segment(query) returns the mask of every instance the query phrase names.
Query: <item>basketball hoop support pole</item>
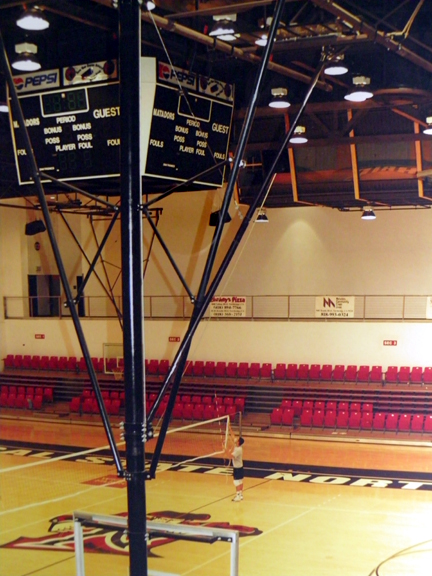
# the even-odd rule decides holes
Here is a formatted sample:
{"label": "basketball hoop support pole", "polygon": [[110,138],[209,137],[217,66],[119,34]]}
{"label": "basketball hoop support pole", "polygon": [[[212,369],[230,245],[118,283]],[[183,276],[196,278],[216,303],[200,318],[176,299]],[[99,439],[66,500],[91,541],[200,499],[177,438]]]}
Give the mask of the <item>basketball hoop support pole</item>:
{"label": "basketball hoop support pole", "polygon": [[142,203],[142,188],[140,154],[141,38],[141,13],[139,0],[119,0],[119,55],[121,120],[120,125],[120,151],[121,237],[123,313],[123,328],[125,407],[124,437],[126,444],[126,471],[128,511],[129,576],[148,576],[147,556],[145,468],[144,415],[145,382],[144,361],[143,268],[142,216],[139,208]]}

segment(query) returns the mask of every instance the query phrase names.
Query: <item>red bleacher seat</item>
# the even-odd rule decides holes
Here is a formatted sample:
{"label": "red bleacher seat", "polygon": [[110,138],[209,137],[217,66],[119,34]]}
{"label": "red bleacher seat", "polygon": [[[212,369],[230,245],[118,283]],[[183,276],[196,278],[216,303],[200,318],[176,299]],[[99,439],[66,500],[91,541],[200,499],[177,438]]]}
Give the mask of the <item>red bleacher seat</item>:
{"label": "red bleacher seat", "polygon": [[338,365],[335,365],[332,373],[332,380],[335,381],[343,382],[344,381],[345,371],[345,365],[340,364],[336,364]]}
{"label": "red bleacher seat", "polygon": [[[219,375],[216,370],[216,368],[220,362],[216,363],[213,361],[206,361],[203,370],[204,376],[208,377],[219,376]],[[218,370],[222,370],[222,365],[220,365]],[[225,374],[221,372],[220,376],[225,376]],[[224,362],[221,364],[225,364]]]}
{"label": "red bleacher seat", "polygon": [[147,368],[147,374],[152,375],[158,375],[159,373],[159,360],[157,359],[151,359],[148,361]]}
{"label": "red bleacher seat", "polygon": [[303,363],[298,366],[297,379],[299,380],[303,380],[307,381],[309,377],[309,365]]}
{"label": "red bleacher seat", "polygon": [[13,367],[18,369],[23,367],[23,356],[19,354],[15,354],[13,360]]}
{"label": "red bleacher seat", "polygon": [[183,404],[180,402],[176,402],[173,409],[172,416],[175,419],[183,419]]}
{"label": "red bleacher seat", "polygon": [[230,365],[234,364],[236,365],[237,364],[235,363],[228,362],[228,366],[230,366],[229,371],[228,373],[228,370],[226,362],[222,361],[217,361],[214,370],[214,376],[223,378],[227,376],[230,377],[235,377],[236,375],[236,368],[235,369]]}
{"label": "red bleacher seat", "polygon": [[418,366],[416,366],[411,369],[410,376],[410,382],[414,384],[422,384],[423,382],[423,368]]}
{"label": "red bleacher seat", "polygon": [[249,373],[249,364],[246,362],[241,362],[238,364],[237,375],[238,377],[243,378],[247,378]]}
{"label": "red bleacher seat", "polygon": [[13,368],[14,366],[14,355],[10,354],[6,354],[8,355],[3,359],[5,368]]}
{"label": "red bleacher seat", "polygon": [[398,423],[398,430],[401,431],[410,431],[411,427],[411,418],[412,418],[411,414],[403,413],[402,413],[399,418]]}
{"label": "red bleacher seat", "polygon": [[293,400],[292,403],[292,407],[294,410],[294,412],[295,416],[299,416],[301,414],[302,410],[302,401],[300,400]]}
{"label": "red bleacher seat", "polygon": [[284,363],[277,363],[274,370],[274,378],[278,380],[282,380],[286,379],[286,364]]}
{"label": "red bleacher seat", "polygon": [[69,405],[70,412],[76,412],[76,413],[80,412],[81,406],[81,397],[77,396],[79,397],[73,397],[70,402]]}
{"label": "red bleacher seat", "polygon": [[324,422],[324,427],[334,428],[336,425],[336,417],[337,415],[336,410],[327,410],[325,411]]}
{"label": "red bleacher seat", "polygon": [[359,402],[351,402],[349,408],[350,412],[361,412],[361,403]]}
{"label": "red bleacher seat", "polygon": [[368,365],[360,365],[360,366],[357,373],[357,381],[362,382],[369,382],[370,376],[370,366]]}
{"label": "red bleacher seat", "polygon": [[25,408],[32,407],[33,405],[33,398],[31,397],[28,399],[24,396],[21,394],[17,396],[16,401],[15,407],[18,408]]}
{"label": "red bleacher seat", "polygon": [[424,422],[424,415],[422,414],[413,414],[410,425],[411,429],[411,431],[416,432],[423,432]]}
{"label": "red bleacher seat", "polygon": [[312,409],[304,409],[306,410],[302,410],[300,417],[300,424],[305,427],[312,426],[312,419],[313,413]]}
{"label": "red bleacher seat", "polygon": [[286,374],[286,378],[292,380],[296,380],[298,375],[298,367],[296,363],[289,363],[287,366]]}
{"label": "red bleacher seat", "polygon": [[348,427],[351,428],[356,429],[360,429],[361,425],[361,412],[359,411],[351,411],[349,416],[348,423]]}
{"label": "red bleacher seat", "polygon": [[237,362],[231,361],[226,365],[226,376],[230,378],[236,378],[237,376],[238,366]]}
{"label": "red bleacher seat", "polygon": [[425,416],[423,427],[424,432],[432,432],[432,414],[429,414]]}
{"label": "red bleacher seat", "polygon": [[378,365],[373,365],[371,369],[371,371],[369,377],[370,382],[377,382],[381,383],[383,379],[383,373],[382,366]]}
{"label": "red bleacher seat", "polygon": [[389,383],[397,382],[398,380],[398,367],[396,366],[388,366],[387,370],[385,374],[385,381]]}
{"label": "red bleacher seat", "polygon": [[368,411],[363,411],[361,417],[360,425],[361,429],[371,429],[373,425],[373,413]]}
{"label": "red bleacher seat", "polygon": [[216,368],[216,364],[211,360],[207,360],[203,362],[197,360],[194,365],[194,376],[201,376],[203,375],[209,377],[207,378],[212,378],[215,374]]}
{"label": "red bleacher seat", "polygon": [[311,364],[310,368],[309,369],[309,379],[315,381],[319,381],[321,377],[321,366],[318,364]]}
{"label": "red bleacher seat", "polygon": [[401,366],[398,371],[398,382],[406,384],[409,383],[411,370],[409,366]]}
{"label": "red bleacher seat", "polygon": [[318,400],[314,401],[314,410],[325,410],[326,407],[325,402],[326,401],[321,400]]}
{"label": "red bleacher seat", "polygon": [[198,403],[193,405],[193,409],[192,413],[194,421],[195,420],[203,420],[204,418],[204,404],[200,403]]}
{"label": "red bleacher seat", "polygon": [[287,426],[291,426],[293,424],[294,414],[294,410],[291,408],[287,408],[283,410],[282,417],[282,424]]}
{"label": "red bleacher seat", "polygon": [[203,415],[205,420],[209,420],[215,418],[216,411],[215,407],[211,404],[206,404],[204,409],[204,413]]}
{"label": "red bleacher seat", "polygon": [[385,426],[386,414],[381,412],[376,412],[373,417],[373,422],[372,426],[374,430],[384,430]]}
{"label": "red bleacher seat", "polygon": [[159,374],[162,375],[166,375],[168,372],[170,367],[169,360],[167,359],[161,359],[159,362]]}
{"label": "red bleacher seat", "polygon": [[331,364],[323,364],[320,371],[320,380],[325,381],[330,381],[332,380],[333,368]]}
{"label": "red bleacher seat", "polygon": [[275,408],[274,407],[270,415],[270,421],[272,425],[280,425],[282,421],[282,417],[283,409],[279,407]]}
{"label": "red bleacher seat", "polygon": [[204,375],[204,365],[205,365],[204,361],[200,360],[195,360],[193,366],[193,376],[195,376],[199,377]]}
{"label": "red bleacher seat", "polygon": [[10,408],[14,408],[15,406],[17,395],[14,393],[9,393],[7,400],[7,406]]}
{"label": "red bleacher seat", "polygon": [[424,384],[428,383],[432,383],[432,367],[426,367],[424,368],[423,377],[423,382]]}
{"label": "red bleacher seat", "polygon": [[0,395],[0,407],[7,407],[8,393],[6,392],[1,392]]}
{"label": "red bleacher seat", "polygon": [[312,418],[312,425],[315,427],[323,427],[324,425],[324,418],[325,414],[324,410],[314,410]]}
{"label": "red bleacher seat", "polygon": [[347,428],[348,426],[349,412],[344,410],[340,410],[337,414],[336,419],[336,427],[341,428]]}
{"label": "red bleacher seat", "polygon": [[273,369],[272,368],[272,364],[270,363],[262,363],[261,367],[260,368],[260,376],[261,378],[270,379],[272,376]]}
{"label": "red bleacher seat", "polygon": [[234,405],[236,408],[237,412],[242,412],[243,414],[245,407],[245,398],[243,397],[235,397],[234,400]]}
{"label": "red bleacher seat", "polygon": [[367,402],[362,404],[362,409],[361,407],[362,412],[373,412],[373,404],[369,402]]}
{"label": "red bleacher seat", "polygon": [[31,366],[31,362],[32,358],[31,355],[23,355],[21,364],[21,368],[25,369],[29,369],[33,366]]}
{"label": "red bleacher seat", "polygon": [[51,387],[44,387],[43,396],[44,401],[50,403],[51,403],[54,401],[53,394],[53,388]]}
{"label": "red bleacher seat", "polygon": [[42,370],[49,370],[49,363],[50,359],[49,356],[45,355],[40,357],[39,369]]}
{"label": "red bleacher seat", "polygon": [[118,415],[120,412],[121,403],[120,399],[113,399],[112,401],[111,399],[111,404],[109,413],[113,415]]}
{"label": "red bleacher seat", "polygon": [[338,404],[337,411],[340,412],[340,411],[349,412],[349,402],[345,401],[339,401]]}
{"label": "red bleacher seat", "polygon": [[327,401],[326,404],[326,410],[330,410],[337,411],[337,402],[335,401]]}
{"label": "red bleacher seat", "polygon": [[348,365],[346,368],[344,377],[346,382],[347,381],[349,382],[353,382],[357,381],[357,377],[358,371],[357,365]]}
{"label": "red bleacher seat", "polygon": [[312,400],[304,400],[302,406],[302,410],[313,410],[314,406],[314,401]]}
{"label": "red bleacher seat", "polygon": [[387,414],[385,421],[385,429],[388,430],[395,431],[398,429],[398,425],[399,415],[398,413],[392,413],[394,412]]}
{"label": "red bleacher seat", "polygon": [[40,368],[40,363],[41,359],[39,355],[33,355],[31,358],[31,366],[30,366],[32,370],[39,370]]}
{"label": "red bleacher seat", "polygon": [[292,400],[288,399],[283,399],[280,406],[282,408],[290,408],[292,405]]}
{"label": "red bleacher seat", "polygon": [[248,377],[251,378],[257,379],[260,377],[260,373],[261,367],[260,363],[255,362],[251,362],[248,369]]}
{"label": "red bleacher seat", "polygon": [[68,359],[66,356],[62,356],[58,358],[56,368],[52,367],[52,358],[50,358],[50,369],[66,371],[68,368]]}

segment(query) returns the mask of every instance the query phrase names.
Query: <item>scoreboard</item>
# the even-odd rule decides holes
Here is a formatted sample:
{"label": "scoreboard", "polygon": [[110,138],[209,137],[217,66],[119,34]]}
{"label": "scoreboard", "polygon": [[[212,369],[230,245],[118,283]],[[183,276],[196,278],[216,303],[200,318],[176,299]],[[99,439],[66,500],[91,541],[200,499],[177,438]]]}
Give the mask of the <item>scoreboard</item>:
{"label": "scoreboard", "polygon": [[[116,61],[105,61],[17,76],[14,80],[25,122],[39,170],[59,180],[66,181],[116,177],[120,176],[120,107],[118,71]],[[153,58],[141,58],[141,126],[140,131],[141,173],[147,182],[166,180],[173,182],[184,182],[227,158],[233,108],[234,86],[158,62]],[[32,184],[30,169],[18,121],[11,116],[13,141],[19,184]],[[217,188],[223,184],[224,170],[216,170],[193,183]]]}

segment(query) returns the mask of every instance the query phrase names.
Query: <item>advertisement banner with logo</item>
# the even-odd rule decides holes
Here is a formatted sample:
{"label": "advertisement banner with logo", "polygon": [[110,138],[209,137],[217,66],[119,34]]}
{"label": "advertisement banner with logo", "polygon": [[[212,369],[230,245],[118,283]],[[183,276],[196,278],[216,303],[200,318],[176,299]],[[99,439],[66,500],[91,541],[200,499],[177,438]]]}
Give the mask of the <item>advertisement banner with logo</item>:
{"label": "advertisement banner with logo", "polygon": [[210,303],[210,317],[216,317],[229,318],[235,317],[237,318],[246,316],[246,297],[234,296],[215,296]]}
{"label": "advertisement banner with logo", "polygon": [[355,296],[321,296],[315,298],[315,317],[320,318],[354,318]]}

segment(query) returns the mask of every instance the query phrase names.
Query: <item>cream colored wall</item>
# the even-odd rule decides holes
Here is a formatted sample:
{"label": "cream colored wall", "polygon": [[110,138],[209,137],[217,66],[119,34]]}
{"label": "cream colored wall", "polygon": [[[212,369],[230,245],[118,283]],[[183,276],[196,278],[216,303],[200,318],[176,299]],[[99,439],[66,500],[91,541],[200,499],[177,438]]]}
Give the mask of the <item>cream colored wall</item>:
{"label": "cream colored wall", "polygon": [[[268,210],[270,224],[250,226],[219,289],[218,294],[259,295],[289,294],[334,295],[428,295],[432,294],[432,214],[430,210],[397,210],[377,211],[377,219],[372,222],[361,221],[359,212],[343,213],[328,208],[304,208]],[[430,350],[432,322],[402,322],[246,321],[226,322],[213,320],[201,324],[192,343],[191,358],[198,359],[322,363],[348,363],[432,365]],[[208,224],[209,213],[221,207],[221,191],[178,194],[159,203],[163,210],[158,228],[193,293],[197,293],[202,271],[214,231]],[[21,353],[24,349],[30,354],[82,355],[70,320],[41,319],[6,321],[0,319],[0,351],[2,359],[7,353]],[[27,214],[23,211],[0,208],[0,292],[2,296],[26,296],[29,261],[28,244],[38,237],[26,238],[23,233]],[[145,295],[175,295],[186,293],[157,241],[153,247],[145,281]],[[147,321],[145,328],[146,356],[172,359],[178,346],[168,341],[169,336],[182,336],[187,327],[185,322]],[[121,333],[117,320],[104,321],[82,319],[91,355],[102,356],[103,342],[121,342]],[[118,225],[110,238],[104,256],[111,274],[115,277],[120,263],[120,229]],[[81,217],[74,224],[91,258],[96,246],[86,217]],[[233,221],[223,230],[222,253],[226,249],[241,221],[236,206],[229,208]],[[88,265],[75,248],[67,254],[68,267],[76,272],[81,264],[84,275]],[[93,278],[85,294],[105,294]],[[99,222],[95,224],[100,239],[107,222]],[[150,243],[149,225],[145,224],[145,247]],[[68,251],[70,241],[62,235],[62,249]],[[383,340],[396,340],[397,346],[383,346]],[[35,340],[37,333],[45,333],[45,340]],[[74,258],[81,260],[75,270]],[[114,292],[119,293],[119,282]]]}

